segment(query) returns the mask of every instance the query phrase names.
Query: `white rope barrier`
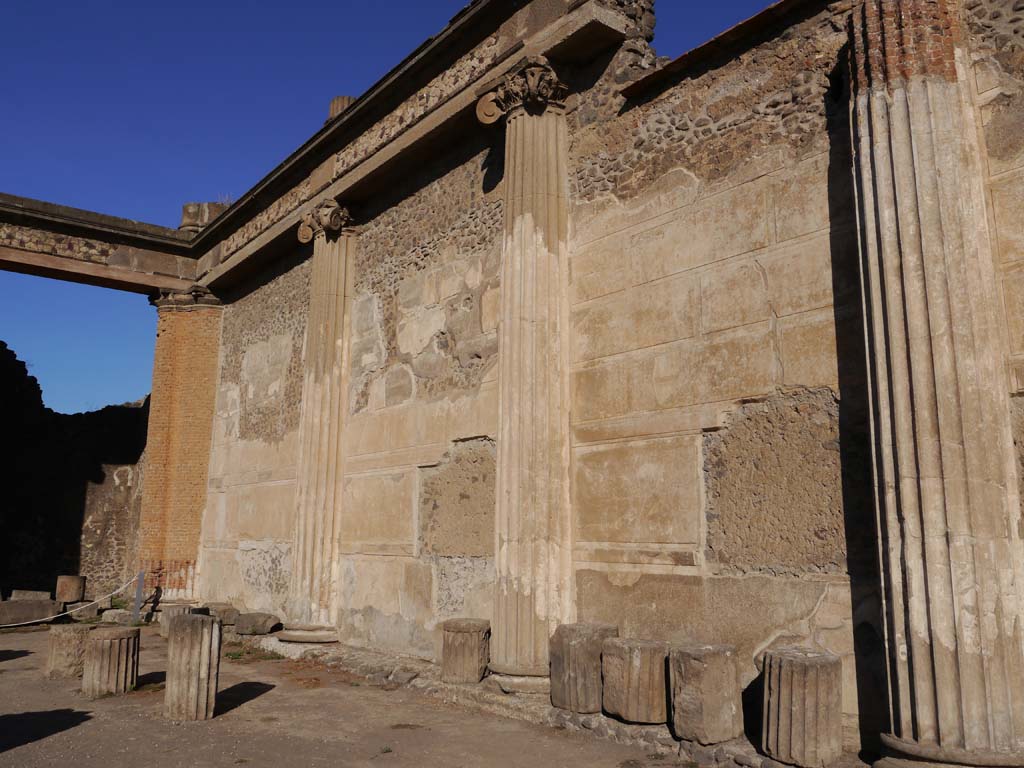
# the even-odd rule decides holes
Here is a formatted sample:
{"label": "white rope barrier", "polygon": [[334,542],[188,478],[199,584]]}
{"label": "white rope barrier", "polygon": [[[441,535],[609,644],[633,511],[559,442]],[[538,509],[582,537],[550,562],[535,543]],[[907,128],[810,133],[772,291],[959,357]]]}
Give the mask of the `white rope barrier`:
{"label": "white rope barrier", "polygon": [[116,590],[107,595],[80,607],[48,617],[25,622],[4,625],[0,625],[0,629],[4,629],[41,623],[45,622],[83,610],[110,598],[119,593],[137,581],[138,577],[137,575]]}

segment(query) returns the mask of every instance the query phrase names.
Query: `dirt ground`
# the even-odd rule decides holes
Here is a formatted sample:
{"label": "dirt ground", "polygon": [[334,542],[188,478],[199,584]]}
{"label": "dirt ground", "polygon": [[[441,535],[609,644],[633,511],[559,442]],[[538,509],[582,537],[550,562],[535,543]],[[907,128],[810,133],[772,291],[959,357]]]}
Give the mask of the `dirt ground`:
{"label": "dirt ground", "polygon": [[204,723],[174,724],[161,718],[167,644],[154,628],[143,629],[139,690],[128,695],[91,701],[79,694],[79,681],[49,681],[42,676],[48,639],[44,630],[0,634],[0,766],[20,767],[71,765],[80,768],[145,765],[149,768],[205,766],[331,766],[476,768],[482,766],[537,768],[574,765],[590,768],[659,768],[677,763],[623,746],[450,706],[406,688],[390,691],[357,684],[323,668],[297,662],[256,658],[227,647],[228,657],[222,660],[216,718]]}

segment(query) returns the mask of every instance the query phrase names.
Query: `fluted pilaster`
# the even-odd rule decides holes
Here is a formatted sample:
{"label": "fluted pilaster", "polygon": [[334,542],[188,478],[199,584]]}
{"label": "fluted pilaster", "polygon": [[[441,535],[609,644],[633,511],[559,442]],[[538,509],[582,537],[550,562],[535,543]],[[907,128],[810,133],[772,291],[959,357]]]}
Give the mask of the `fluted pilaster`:
{"label": "fluted pilaster", "polygon": [[483,122],[493,122],[507,113],[504,194],[505,221],[499,338],[499,436],[496,514],[496,559],[497,581],[491,652],[491,670],[512,675],[548,675],[548,639],[558,624],[571,619],[568,465],[567,260],[567,128],[562,100],[567,92],[543,59],[530,59],[521,64],[496,90],[482,99],[477,112]]}
{"label": "fluted pilaster", "polygon": [[293,622],[308,625],[327,625],[332,623],[331,606],[332,573],[339,509],[342,497],[342,431],[345,397],[342,374],[345,337],[346,287],[351,275],[350,265],[355,256],[356,238],[348,212],[330,199],[305,216],[299,230],[299,241],[313,244],[310,304],[305,347],[305,370],[300,428],[300,447],[296,498],[297,506],[292,558],[293,567],[288,618]]}
{"label": "fluted pilaster", "polygon": [[902,755],[935,762],[1024,765],[1024,656],[1021,631],[1021,550],[1018,528],[1020,514],[1009,417],[998,291],[987,230],[977,129],[966,80],[956,0],[863,0],[855,10],[852,27],[854,89],[852,118],[866,322],[868,331],[879,529],[889,663],[892,733],[883,737],[895,763]]}

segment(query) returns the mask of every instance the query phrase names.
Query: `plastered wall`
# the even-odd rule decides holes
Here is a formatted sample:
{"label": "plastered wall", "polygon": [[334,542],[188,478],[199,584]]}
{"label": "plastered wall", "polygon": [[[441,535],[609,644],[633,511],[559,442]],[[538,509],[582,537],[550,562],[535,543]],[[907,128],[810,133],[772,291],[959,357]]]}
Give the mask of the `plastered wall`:
{"label": "plastered wall", "polygon": [[870,580],[873,551],[866,442],[863,355],[847,117],[848,94],[838,66],[846,39],[844,6],[836,5],[794,23],[785,33],[714,64],[697,65],[656,90],[627,102],[598,87],[582,98],[572,131],[573,233],[571,248],[572,403],[574,552],[577,610],[580,619],[618,623],[623,634],[679,641],[726,642],[738,646],[744,684],[755,683],[762,652],[775,645],[797,642],[832,651],[844,659],[845,740],[855,747],[861,738],[857,680],[881,688],[881,659],[853,652],[879,645],[877,588]]}
{"label": "plastered wall", "polygon": [[243,288],[223,310],[222,342],[209,474],[209,492],[203,523],[200,564],[204,599],[229,601],[251,609],[282,613],[288,591],[295,508],[294,500],[303,371],[302,367],[309,296],[309,262],[298,253]]}

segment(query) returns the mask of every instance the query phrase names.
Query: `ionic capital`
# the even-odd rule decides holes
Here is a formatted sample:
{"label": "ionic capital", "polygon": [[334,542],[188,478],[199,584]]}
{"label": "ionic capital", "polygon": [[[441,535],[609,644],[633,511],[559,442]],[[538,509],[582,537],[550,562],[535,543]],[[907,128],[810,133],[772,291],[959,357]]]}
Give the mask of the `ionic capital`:
{"label": "ionic capital", "polygon": [[569,92],[568,87],[562,82],[545,57],[538,56],[525,59],[518,67],[504,77],[496,88],[483,96],[477,104],[477,117],[483,123],[489,125],[497,122],[502,117],[520,108],[535,114],[541,114],[551,106],[561,106]]}
{"label": "ionic capital", "polygon": [[306,244],[318,237],[323,236],[328,232],[338,232],[351,225],[353,220],[347,208],[340,206],[336,200],[329,198],[304,214],[298,229],[298,239],[300,243]]}

